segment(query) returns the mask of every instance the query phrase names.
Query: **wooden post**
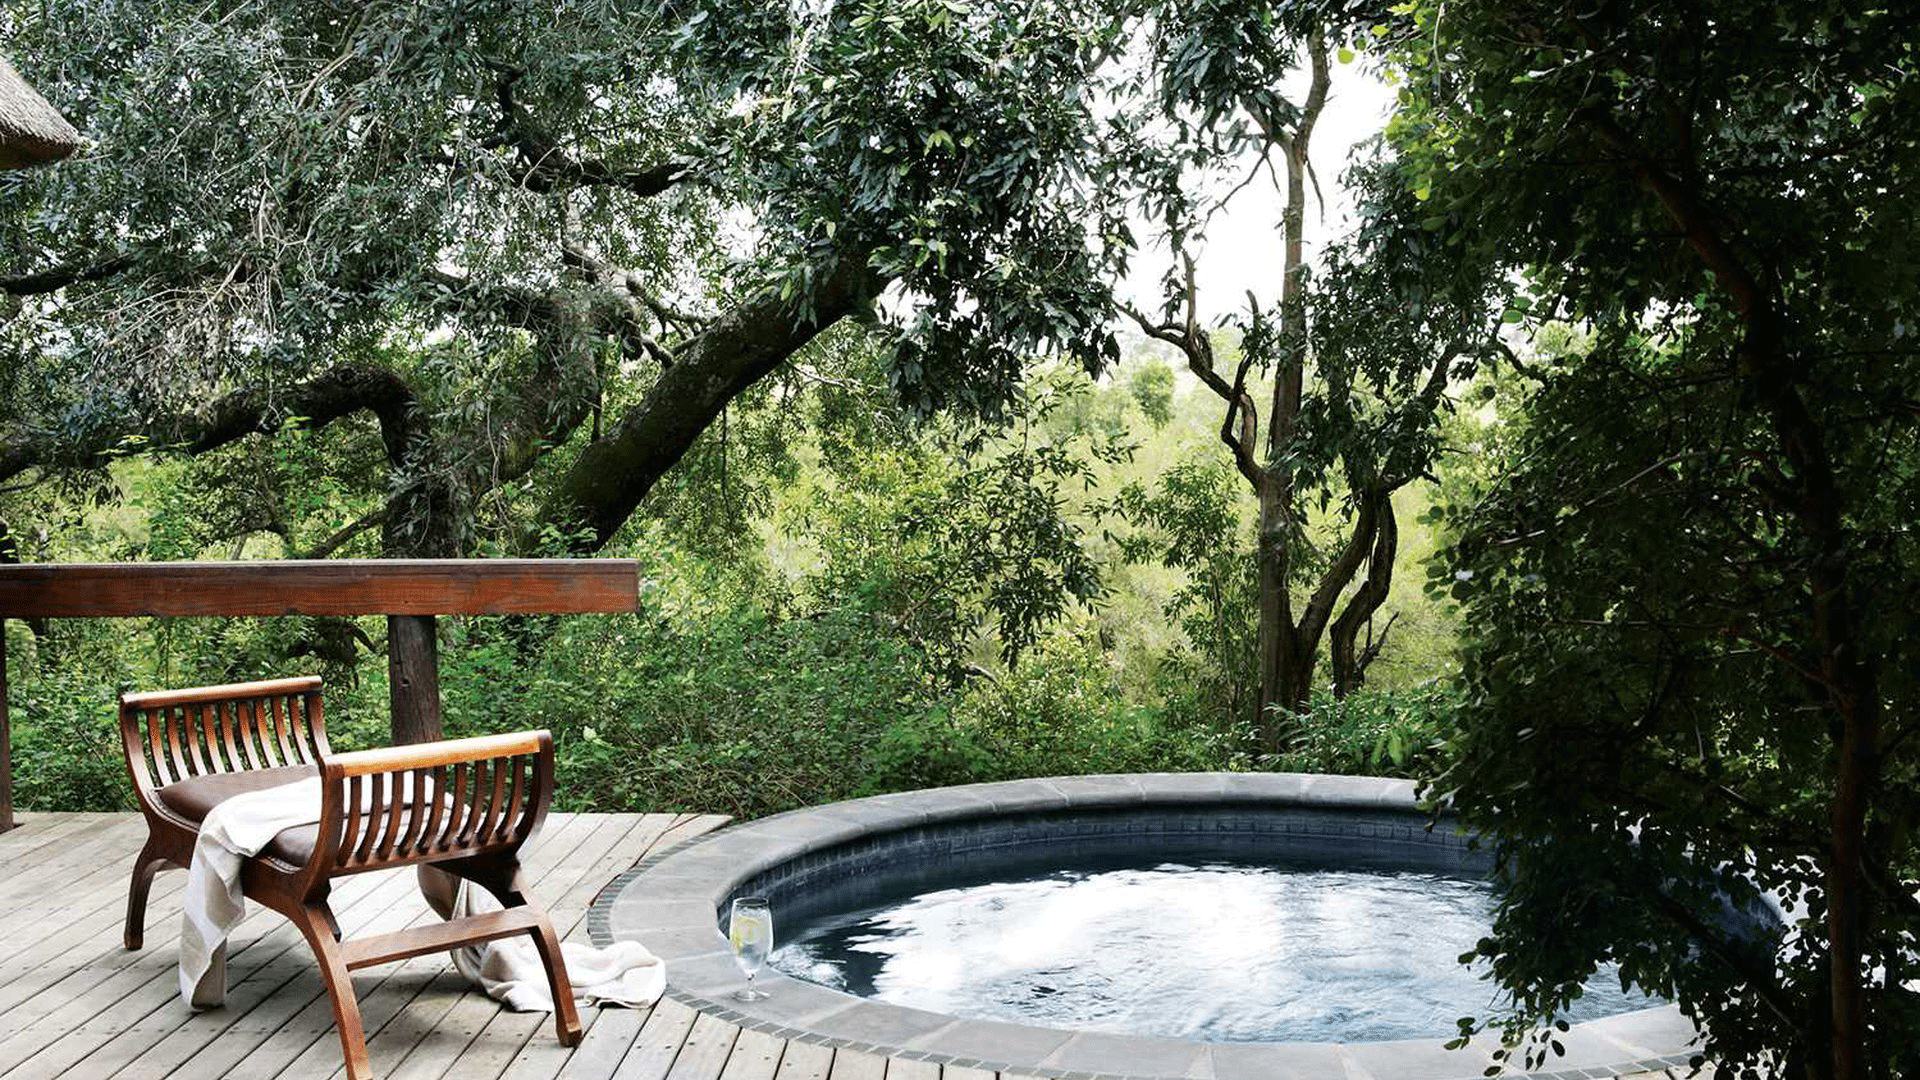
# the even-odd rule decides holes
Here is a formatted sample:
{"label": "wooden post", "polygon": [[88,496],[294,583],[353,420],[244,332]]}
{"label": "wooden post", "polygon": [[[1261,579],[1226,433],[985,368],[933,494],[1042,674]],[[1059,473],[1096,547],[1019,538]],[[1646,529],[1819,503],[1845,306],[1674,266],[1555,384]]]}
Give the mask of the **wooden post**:
{"label": "wooden post", "polygon": [[435,617],[430,615],[389,615],[388,620],[388,640],[392,739],[395,745],[439,740],[442,736],[442,719],[439,684]]}
{"label": "wooden post", "polygon": [[0,615],[0,832],[11,830],[16,824],[13,817],[10,735],[10,724],[8,710],[9,690],[6,671],[6,632],[5,617]]}

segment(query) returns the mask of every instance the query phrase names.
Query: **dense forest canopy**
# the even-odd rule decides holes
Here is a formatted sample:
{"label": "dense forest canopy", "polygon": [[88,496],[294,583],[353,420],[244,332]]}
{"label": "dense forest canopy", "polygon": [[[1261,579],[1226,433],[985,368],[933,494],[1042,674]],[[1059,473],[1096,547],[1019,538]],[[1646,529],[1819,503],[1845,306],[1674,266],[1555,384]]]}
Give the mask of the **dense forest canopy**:
{"label": "dense forest canopy", "polygon": [[[1449,242],[1484,251],[1526,282],[1516,319],[1578,330],[1527,367],[1479,495],[1448,512],[1456,543],[1434,572],[1464,605],[1467,634],[1459,755],[1439,784],[1474,820],[1497,828],[1513,884],[1485,953],[1539,1019],[1573,992],[1567,975],[1606,955],[1650,985],[1673,990],[1709,1024],[1708,1053],[1731,1075],[1896,1076],[1914,1073],[1919,856],[1915,849],[1915,535],[1920,370],[1911,320],[1920,291],[1912,250],[1920,217],[1919,15],[1905,6],[1600,4],[1486,4],[1414,5],[1397,54],[1407,93],[1391,134]],[[1779,945],[1726,933],[1716,913],[1752,902],[1756,887],[1784,898],[1794,923]]]}
{"label": "dense forest canopy", "polygon": [[[1475,949],[1514,996],[1498,1022],[1533,1064],[1552,1054],[1555,1015],[1599,963],[1672,998],[1707,1026],[1702,1050],[1727,1076],[1908,1076],[1920,1027],[1914,648],[1920,444],[1917,16],[1896,5],[1435,3],[916,0],[754,5],[618,0],[442,5],[273,0],[127,5],[101,1],[0,7],[0,39],[92,144],[60,167],[0,179],[0,511],[38,556],[199,557],[276,538],[275,555],[621,552],[648,562],[644,612],[629,624],[465,625],[448,674],[450,727],[512,716],[556,728],[584,805],[631,805],[671,791],[745,813],[860,791],[1084,768],[1315,767],[1416,772],[1497,849],[1507,890],[1492,934]],[[1331,72],[1361,53],[1399,91],[1384,139],[1349,165],[1357,228],[1312,252],[1302,229],[1321,178],[1307,167]],[[1280,193],[1271,279],[1223,324],[1206,325],[1194,284],[1222,191],[1262,182]],[[134,663],[126,642],[35,632],[28,749],[86,747],[99,669]],[[321,623],[284,630],[158,631],[157,671],[323,657],[351,701],[363,628]],[[1158,299],[1124,298],[1116,285],[1156,242],[1175,256]],[[1448,627],[1415,643],[1407,564],[1434,543],[1425,613]],[[48,759],[86,777],[84,749]]]}
{"label": "dense forest canopy", "polygon": [[[1112,356],[1101,266],[1124,256],[1101,192],[1080,181],[1096,139],[1093,72],[1114,47],[1115,23],[1070,6],[932,3],[808,7],[591,3],[534,6],[286,3],[9,8],[6,35],[94,141],[95,151],[67,168],[9,180],[1,290],[15,307],[4,341],[10,429],[0,473],[93,466],[133,438],[198,452],[301,418],[308,427],[372,415],[390,484],[382,551],[447,555],[470,548],[477,502],[538,469],[552,449],[581,434],[583,445],[542,471],[539,519],[574,549],[598,549],[724,406],[843,316],[871,319],[890,345],[892,381],[906,400],[992,411],[1004,403],[1030,351],[1056,350],[1094,367]],[[535,547],[542,531],[531,527],[512,546]]]}

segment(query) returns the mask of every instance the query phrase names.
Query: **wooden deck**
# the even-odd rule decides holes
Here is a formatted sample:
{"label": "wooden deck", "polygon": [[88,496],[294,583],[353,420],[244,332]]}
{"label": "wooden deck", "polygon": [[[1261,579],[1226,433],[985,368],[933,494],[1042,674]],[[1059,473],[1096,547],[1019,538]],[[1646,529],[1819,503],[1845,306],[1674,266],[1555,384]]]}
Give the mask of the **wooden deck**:
{"label": "wooden deck", "polygon": [[[27,814],[21,828],[0,835],[0,1080],[217,1080],[297,1080],[344,1075],[328,1004],[310,953],[287,921],[255,905],[231,941],[227,1007],[194,1015],[179,997],[174,963],[182,872],[158,877],[149,908],[146,949],[129,953],[120,944],[128,875],[145,833],[137,814]],[[548,1015],[508,1013],[466,987],[441,954],[358,972],[355,976],[375,1070],[387,1080],[602,1080],[998,1080],[993,1073],[852,1052],[745,1031],[667,1000],[651,1010],[586,1009],[587,1036],[575,1050],[558,1045]],[[529,849],[529,877],[564,938],[586,941],[586,910],[604,883],[642,857],[719,826],[725,819],[713,816],[554,814]],[[432,917],[417,894],[410,871],[347,878],[336,885],[336,910],[347,936],[397,928]]]}

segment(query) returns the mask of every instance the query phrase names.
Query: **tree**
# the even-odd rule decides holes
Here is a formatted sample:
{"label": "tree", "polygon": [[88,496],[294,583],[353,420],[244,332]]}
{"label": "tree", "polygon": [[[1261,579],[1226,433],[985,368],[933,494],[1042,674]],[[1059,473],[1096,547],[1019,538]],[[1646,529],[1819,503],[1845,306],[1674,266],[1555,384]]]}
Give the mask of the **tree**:
{"label": "tree", "polygon": [[[1190,369],[1225,408],[1219,435],[1237,471],[1257,498],[1258,717],[1265,748],[1278,752],[1291,735],[1291,717],[1307,708],[1323,640],[1330,643],[1335,693],[1344,695],[1359,684],[1383,637],[1361,647],[1358,637],[1387,598],[1398,537],[1391,495],[1428,471],[1449,379],[1465,376],[1493,340],[1490,280],[1426,241],[1392,159],[1357,167],[1349,181],[1363,203],[1364,228],[1326,253],[1316,274],[1305,253],[1311,142],[1331,88],[1332,35],[1343,32],[1344,14],[1285,4],[1203,3],[1162,11],[1155,40],[1152,98],[1170,123],[1133,125],[1142,132],[1170,126],[1174,134],[1162,146],[1140,145],[1127,154],[1156,162],[1138,196],[1152,217],[1164,221],[1181,269],[1167,281],[1168,302],[1160,312],[1127,311],[1146,334],[1179,348]],[[1208,171],[1252,149],[1257,173],[1277,151],[1284,168],[1278,300],[1265,309],[1254,295],[1240,317],[1241,360],[1222,371],[1212,336],[1201,324],[1191,251],[1218,205],[1194,197]],[[1339,500],[1332,555],[1316,558],[1308,519]],[[1279,87],[1304,56],[1308,81],[1298,103],[1283,96]]]}
{"label": "tree", "polygon": [[[1911,1076],[1920,1026],[1915,783],[1915,510],[1920,508],[1920,369],[1910,319],[1920,295],[1912,248],[1920,208],[1916,13],[1836,4],[1561,5],[1416,3],[1394,29],[1404,106],[1390,128],[1439,238],[1481,252],[1528,286],[1513,319],[1572,324],[1580,346],[1524,367],[1536,385],[1485,490],[1447,514],[1459,537],[1438,580],[1464,604],[1469,642],[1458,764],[1433,790],[1494,839],[1509,888],[1482,952],[1513,991],[1517,1025],[1545,1023],[1597,962],[1608,960],[1706,1023],[1704,1051],[1726,1076]],[[1791,921],[1782,934],[1733,933],[1728,911],[1756,906],[1762,890],[1784,900]]]}
{"label": "tree", "polygon": [[1131,376],[1127,389],[1151,425],[1157,429],[1164,427],[1173,417],[1174,376],[1171,367],[1157,358],[1148,358]]}
{"label": "tree", "polygon": [[363,426],[387,473],[378,507],[364,520],[388,554],[451,555],[471,549],[475,514],[489,493],[524,484],[538,489],[516,548],[553,536],[576,551],[607,545],[647,492],[740,392],[786,367],[827,325],[856,317],[892,342],[891,380],[910,403],[994,412],[1010,395],[1028,353],[1051,350],[1096,367],[1114,355],[1102,285],[1113,212],[1074,179],[1091,144],[1090,72],[1116,47],[1109,20],[1080,5],[926,1],[805,6],[567,0],[539,7],[248,0],[220,5],[153,3],[134,21],[113,5],[79,3],[7,9],[0,27],[98,149],[57,172],[11,181],[0,221],[0,292],[11,316],[0,336],[0,376],[9,390],[0,477],[93,470],[114,456],[154,448],[194,455],[285,430]]}

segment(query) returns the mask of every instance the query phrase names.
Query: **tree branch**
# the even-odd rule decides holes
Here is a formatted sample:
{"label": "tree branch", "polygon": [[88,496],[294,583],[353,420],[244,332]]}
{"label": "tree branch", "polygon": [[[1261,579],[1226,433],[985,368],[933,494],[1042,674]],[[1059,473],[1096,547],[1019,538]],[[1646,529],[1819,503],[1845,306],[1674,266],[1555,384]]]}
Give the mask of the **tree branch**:
{"label": "tree branch", "polygon": [[66,264],[36,273],[11,276],[0,276],[0,294],[19,296],[40,295],[53,292],[71,285],[103,280],[117,275],[135,265],[135,258],[129,253],[120,253],[97,261]]}
{"label": "tree branch", "polygon": [[303,383],[276,393],[254,387],[228,394],[196,412],[144,421],[133,419],[99,425],[79,440],[29,433],[0,441],[0,480],[13,476],[29,468],[64,465],[98,467],[122,453],[131,439],[144,438],[151,449],[172,449],[196,456],[253,434],[277,432],[290,418],[303,417],[311,428],[319,428],[353,412],[372,411],[378,417],[389,462],[398,465],[412,437],[412,389],[394,372],[372,365],[349,363],[328,370]]}
{"label": "tree branch", "polygon": [[1353,528],[1342,551],[1323,573],[1319,584],[1300,614],[1297,632],[1306,641],[1318,641],[1344,588],[1367,558],[1376,538],[1383,497],[1370,491],[1360,500]]}
{"label": "tree branch", "polygon": [[368,529],[385,523],[389,515],[388,508],[384,505],[357,520],[343,527],[307,551],[293,557],[300,559],[313,560],[328,558],[353,538]]}
{"label": "tree branch", "polygon": [[674,160],[638,168],[614,166],[599,158],[576,158],[560,147],[552,133],[534,120],[530,112],[514,98],[513,86],[525,73],[507,66],[496,66],[501,75],[496,85],[496,99],[501,114],[494,137],[482,145],[511,145],[519,159],[519,165],[509,172],[516,183],[526,190],[543,193],[572,188],[602,186],[618,188],[644,198],[660,194],[687,177],[695,166],[691,162]]}
{"label": "tree branch", "polygon": [[1123,304],[1122,309],[1150,336],[1173,345],[1185,356],[1189,370],[1227,406],[1219,434],[1222,442],[1229,450],[1237,470],[1258,491],[1266,481],[1266,477],[1254,455],[1253,448],[1258,445],[1258,412],[1250,394],[1245,390],[1245,379],[1250,369],[1250,361],[1241,364],[1232,383],[1226,382],[1215,369],[1210,337],[1198,324],[1196,270],[1192,257],[1182,253],[1184,279],[1183,296],[1185,310],[1184,325],[1151,323],[1139,310]]}
{"label": "tree branch", "polygon": [[604,546],[631,515],[657,480],[676,463],[735,396],[787,361],[792,354],[839,318],[868,309],[885,284],[869,267],[867,251],[845,252],[816,279],[819,283],[811,298],[811,314],[804,318],[793,300],[782,300],[776,291],[762,292],[721,317],[675,352],[675,363],[605,437],[587,446],[571,469],[557,482],[540,518],[555,525],[585,529],[578,548],[591,552]]}

